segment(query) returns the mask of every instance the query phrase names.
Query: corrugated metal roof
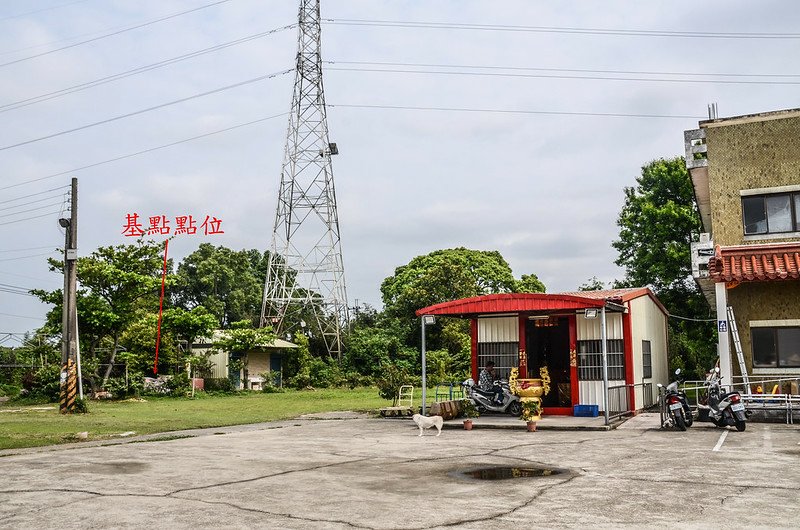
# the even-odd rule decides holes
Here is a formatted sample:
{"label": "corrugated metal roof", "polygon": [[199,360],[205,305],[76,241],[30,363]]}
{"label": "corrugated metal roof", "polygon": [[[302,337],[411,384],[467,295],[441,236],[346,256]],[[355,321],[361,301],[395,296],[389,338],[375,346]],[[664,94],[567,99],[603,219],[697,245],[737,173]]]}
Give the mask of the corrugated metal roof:
{"label": "corrugated metal roof", "polygon": [[627,288],[593,291],[585,291],[561,293],[509,293],[485,295],[446,302],[420,309],[415,313],[419,316],[424,315],[440,315],[461,316],[485,314],[578,310],[594,307],[602,307],[605,301],[620,303],[642,296],[650,296],[665,313],[667,312],[648,288]]}
{"label": "corrugated metal roof", "polygon": [[788,243],[748,245],[722,247],[717,244],[714,257],[709,263],[709,274],[717,282],[775,281],[800,279],[800,242]]}
{"label": "corrugated metal roof", "polygon": [[[269,343],[256,345],[257,347],[275,349],[286,349],[297,348],[298,345],[279,338],[275,338]],[[205,337],[196,339],[196,344],[212,344],[223,338],[226,334],[228,330],[214,330],[211,338]]]}

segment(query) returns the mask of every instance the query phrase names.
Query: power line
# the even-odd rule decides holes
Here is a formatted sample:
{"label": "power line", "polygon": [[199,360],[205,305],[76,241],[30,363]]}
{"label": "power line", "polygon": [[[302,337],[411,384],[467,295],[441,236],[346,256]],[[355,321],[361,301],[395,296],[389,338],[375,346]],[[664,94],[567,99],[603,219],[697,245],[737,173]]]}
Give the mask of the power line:
{"label": "power line", "polygon": [[[39,250],[47,248],[52,248],[56,245],[47,245],[49,246],[32,247],[17,249],[2,249],[1,248],[0,253],[13,252],[18,252],[34,250]],[[1,271],[0,274],[2,273]]]}
{"label": "power line", "polygon": [[[27,198],[48,193],[53,191],[66,189],[70,186],[58,186],[60,187],[53,188],[39,192],[26,195],[11,199],[0,201],[0,204],[3,204],[25,198]],[[0,190],[4,190],[16,186],[12,185],[13,186],[7,186],[0,188]]]}
{"label": "power line", "polygon": [[34,317],[19,315],[12,314],[1,312],[0,311],[0,315],[18,318],[32,319],[33,320],[44,321],[48,320],[46,318],[38,317]]}
{"label": "power line", "polygon": [[91,123],[81,126],[6,146],[0,147],[0,151],[6,150],[83,130],[96,126],[105,124],[156,110],[202,97],[267,79],[274,78],[288,73],[293,71],[293,69],[288,69],[283,71],[260,76],[244,81],[189,96],[136,111]]}
{"label": "power line", "polygon": [[425,63],[391,62],[357,61],[347,61],[331,60],[324,63],[333,65],[340,64],[414,67],[429,68],[452,68],[498,70],[523,71],[563,72],[580,73],[624,74],[643,75],[682,76],[742,77],[755,78],[799,78],[800,74],[742,73],[687,72],[651,71],[616,70],[582,69],[558,68],[485,65],[464,65]]}
{"label": "power line", "polygon": [[604,117],[648,118],[669,119],[701,119],[705,116],[683,115],[644,114],[626,113],[609,113],[587,112],[561,111],[549,111],[518,109],[461,108],[453,107],[429,107],[415,106],[381,105],[341,104],[334,104],[328,103],[327,106],[333,108],[337,107],[350,108],[401,110],[441,111],[458,112],[491,113],[510,114],[553,115]]}
{"label": "power line", "polygon": [[[46,217],[52,215],[60,214],[60,211],[56,211],[52,212],[49,212],[45,214],[25,218],[6,222],[0,223],[0,227],[1,226],[12,224],[24,221],[35,219]],[[2,259],[1,261],[9,261],[12,259]],[[23,259],[21,258],[11,258],[14,259]]]}
{"label": "power line", "polygon": [[143,23],[105,34],[65,46],[0,64],[0,68],[47,55],[103,39],[123,33],[151,25],[197,11],[231,1],[232,0],[218,0],[218,1],[156,19],[150,20]]}
{"label": "power line", "polygon": [[800,85],[800,81],[768,81],[746,80],[700,79],[680,79],[633,77],[620,77],[589,75],[524,74],[518,73],[479,72],[432,70],[422,70],[375,68],[360,68],[330,67],[328,71],[342,71],[380,73],[434,74],[438,75],[496,77],[522,78],[567,79],[594,80],[652,82],[689,83],[737,84],[758,85]]}
{"label": "power line", "polygon": [[20,18],[36,14],[47,11],[61,8],[66,7],[77,4],[86,2],[88,0],[78,0],[58,5],[52,6],[14,15],[6,16],[7,17],[0,18],[0,22],[17,18]]}
{"label": "power line", "polygon": [[359,19],[326,19],[324,23],[334,25],[386,27],[392,27],[426,29],[441,29],[541,33],[583,34],[595,35],[661,37],[696,38],[739,39],[800,39],[800,33],[737,32],[699,32],[656,30],[638,30],[595,28],[500,25],[429,22],[375,20]]}
{"label": "power line", "polygon": [[5,207],[6,210],[15,209],[20,207],[47,201],[61,197],[66,201],[66,197],[62,197],[62,195],[54,195],[39,199],[22,203],[16,205],[10,206]]}
{"label": "power line", "polygon": [[63,199],[62,201],[45,205],[16,212],[0,214],[0,218],[16,216],[35,211],[39,211],[44,209],[51,208],[54,206],[59,206],[64,204]]}
{"label": "power line", "polygon": [[0,190],[16,187],[65,175],[107,164],[174,146],[222,133],[280,117],[285,116],[289,113],[284,111],[283,113],[261,118],[215,131],[157,146],[136,152],[123,155],[102,161],[89,164],[58,173],[24,181],[1,188]]}
{"label": "power line", "polygon": [[6,112],[91,88],[141,73],[153,70],[189,59],[264,37],[296,26],[296,23],[282,27],[252,35],[189,53],[139,67],[129,70],[48,93],[6,104],[0,106],[0,112]]}
{"label": "power line", "polygon": [[[47,253],[43,253],[17,257],[11,258],[4,258],[0,259],[0,261],[4,262],[9,261],[15,261],[24,259],[28,259],[38,257],[49,256],[57,252],[57,249]],[[8,223],[1,223],[4,224],[10,224]]]}

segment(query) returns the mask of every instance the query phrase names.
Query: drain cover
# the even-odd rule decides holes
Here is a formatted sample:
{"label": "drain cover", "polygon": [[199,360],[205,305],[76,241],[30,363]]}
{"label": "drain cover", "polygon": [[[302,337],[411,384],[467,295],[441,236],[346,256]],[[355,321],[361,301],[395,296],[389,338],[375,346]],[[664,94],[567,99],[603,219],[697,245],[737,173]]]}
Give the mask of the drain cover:
{"label": "drain cover", "polygon": [[546,477],[564,473],[564,470],[552,468],[532,467],[483,467],[460,472],[468,478],[480,480],[501,480],[519,478]]}

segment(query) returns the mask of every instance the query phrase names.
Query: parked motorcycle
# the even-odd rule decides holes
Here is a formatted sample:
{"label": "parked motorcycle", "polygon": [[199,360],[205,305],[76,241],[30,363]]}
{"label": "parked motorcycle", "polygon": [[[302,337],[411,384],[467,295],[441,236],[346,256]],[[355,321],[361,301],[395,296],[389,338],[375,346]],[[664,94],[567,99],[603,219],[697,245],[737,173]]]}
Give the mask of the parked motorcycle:
{"label": "parked motorcycle", "polygon": [[684,432],[685,430],[693,424],[693,414],[688,402],[686,394],[678,389],[679,377],[681,371],[679,367],[675,372],[676,380],[672,382],[665,387],[659,383],[657,386],[659,388],[660,396],[662,427],[673,426]]}
{"label": "parked motorcycle", "polygon": [[480,388],[473,379],[469,378],[462,383],[462,387],[464,392],[464,396],[471,399],[479,413],[490,412],[507,413],[518,417],[522,412],[521,403],[519,397],[511,393],[509,386],[507,381],[496,381],[495,384],[500,386],[502,390],[502,403],[497,405],[494,401],[495,394],[490,390],[486,391]]}
{"label": "parked motorcycle", "polygon": [[720,386],[721,379],[719,367],[715,367],[713,371],[707,376],[705,384],[707,392],[705,400],[698,405],[702,411],[707,411],[709,420],[713,422],[719,427],[735,426],[738,432],[745,431],[746,425],[746,419],[751,413],[747,411],[739,393],[735,391],[724,392]]}

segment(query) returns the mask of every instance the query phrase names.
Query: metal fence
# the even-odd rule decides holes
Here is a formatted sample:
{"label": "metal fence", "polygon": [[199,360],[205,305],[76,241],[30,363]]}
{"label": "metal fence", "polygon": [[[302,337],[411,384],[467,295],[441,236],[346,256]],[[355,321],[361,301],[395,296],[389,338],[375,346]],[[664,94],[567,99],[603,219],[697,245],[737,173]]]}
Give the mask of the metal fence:
{"label": "metal fence", "polygon": [[[723,391],[743,390],[740,394],[743,402],[749,411],[760,413],[764,419],[774,419],[778,417],[783,417],[787,424],[793,424],[795,419],[800,420],[800,377],[790,378],[770,378],[766,376],[749,376],[750,388],[748,389],[740,376],[736,376],[732,385],[720,385]],[[706,392],[705,381],[695,380],[697,381],[684,381],[681,385],[682,390],[687,393],[688,398],[696,409]],[[752,392],[760,387],[761,392]]]}
{"label": "metal fence", "polygon": [[439,384],[435,387],[434,398],[435,402],[445,401],[460,400],[464,398],[463,388],[462,388],[460,383],[448,382]]}
{"label": "metal fence", "polygon": [[612,386],[608,388],[608,416],[609,420],[617,418],[634,412],[632,405],[629,399],[630,393],[630,389],[633,389],[635,395],[637,389],[641,389],[643,399],[642,408],[645,409],[652,407],[655,403],[655,399],[653,393],[653,387],[652,383],[640,383],[638,384],[627,384]]}

